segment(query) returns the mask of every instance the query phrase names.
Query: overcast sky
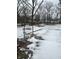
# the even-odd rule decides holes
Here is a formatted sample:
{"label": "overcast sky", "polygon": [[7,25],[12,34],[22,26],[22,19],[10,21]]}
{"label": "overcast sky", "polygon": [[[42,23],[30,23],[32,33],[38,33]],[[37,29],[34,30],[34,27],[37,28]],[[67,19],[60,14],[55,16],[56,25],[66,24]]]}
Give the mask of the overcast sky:
{"label": "overcast sky", "polygon": [[[54,3],[52,4],[56,4],[60,1],[58,0],[43,0],[46,1],[50,1]],[[29,1],[31,2],[32,0]],[[37,0],[40,1],[42,0]]]}
{"label": "overcast sky", "polygon": [[58,0],[47,0],[45,1],[50,1],[54,3],[55,4],[56,4],[60,1]]}

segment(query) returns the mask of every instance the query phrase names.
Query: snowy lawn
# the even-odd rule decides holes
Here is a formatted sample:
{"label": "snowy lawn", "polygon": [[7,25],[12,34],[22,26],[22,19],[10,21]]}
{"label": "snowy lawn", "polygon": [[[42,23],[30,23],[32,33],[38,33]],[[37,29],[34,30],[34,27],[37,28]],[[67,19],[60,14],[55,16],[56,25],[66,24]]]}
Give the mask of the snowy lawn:
{"label": "snowy lawn", "polygon": [[[47,25],[43,27],[39,27],[35,26],[34,27],[35,30],[39,29],[43,29],[41,30],[33,33],[36,34],[38,35],[36,36],[40,36],[45,40],[38,40],[33,37],[27,40],[34,42],[33,43],[33,44],[27,46],[31,49],[29,50],[32,50],[34,54],[33,55],[32,59],[61,59],[61,25],[49,25],[51,26]],[[22,31],[23,27],[19,27],[17,30],[17,34],[18,32],[17,37],[19,38],[23,38],[23,29]],[[41,46],[37,47],[36,46],[36,42],[40,42],[39,46],[40,45]],[[26,33],[31,32],[31,30],[26,30]],[[26,26],[26,28],[29,27],[31,26]]]}
{"label": "snowy lawn", "polygon": [[[17,38],[23,38],[23,28],[25,27],[18,27],[17,30]],[[26,30],[26,34],[32,32],[31,27],[32,29],[32,26],[26,25],[25,29],[26,28],[25,32]],[[34,31],[40,29],[44,28],[45,27],[40,27],[34,26]],[[30,30],[27,29],[30,28]]]}

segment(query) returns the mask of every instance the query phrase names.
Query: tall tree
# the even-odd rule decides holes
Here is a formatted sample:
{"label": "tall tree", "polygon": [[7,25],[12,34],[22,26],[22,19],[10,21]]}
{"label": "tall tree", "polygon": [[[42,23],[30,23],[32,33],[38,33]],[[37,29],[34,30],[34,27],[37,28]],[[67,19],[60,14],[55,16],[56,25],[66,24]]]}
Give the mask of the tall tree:
{"label": "tall tree", "polygon": [[59,0],[59,2],[56,6],[56,17],[54,18],[56,18],[58,23],[61,23],[61,0]]}
{"label": "tall tree", "polygon": [[[18,3],[17,7],[18,5],[17,10],[17,14],[19,14],[20,16],[20,14],[24,16],[24,18],[22,19],[27,20],[25,18],[27,17],[26,13],[27,15],[26,10],[27,12],[27,6],[31,11],[31,18],[32,30],[32,35],[31,33],[32,37],[34,33],[33,34],[34,29],[33,24],[34,26],[34,17],[36,14],[38,10],[43,2],[43,0],[38,4],[38,2],[37,4],[38,0],[30,0],[33,2],[31,3],[27,1],[29,0],[17,0],[18,2]],[[25,20],[24,22],[24,30],[23,30],[25,34]],[[24,33],[24,37],[25,39],[25,35]]]}
{"label": "tall tree", "polygon": [[47,11],[47,24],[50,19],[51,17],[51,8],[53,7],[53,3],[51,2],[46,2],[45,4],[45,8]]}
{"label": "tall tree", "polygon": [[27,19],[27,15],[29,14],[29,10],[30,6],[28,4],[28,0],[17,0],[17,20],[19,20],[24,27],[23,29],[24,39],[25,41],[25,36],[26,32],[25,31],[25,27]]}
{"label": "tall tree", "polygon": [[[36,15],[36,13],[38,10],[43,2],[43,0],[41,1],[41,3],[39,3],[38,7],[36,8],[37,5],[37,0],[32,0],[32,37],[34,34],[33,32],[34,31],[34,28],[33,25],[34,25],[34,17]],[[36,10],[35,10],[36,9]]]}

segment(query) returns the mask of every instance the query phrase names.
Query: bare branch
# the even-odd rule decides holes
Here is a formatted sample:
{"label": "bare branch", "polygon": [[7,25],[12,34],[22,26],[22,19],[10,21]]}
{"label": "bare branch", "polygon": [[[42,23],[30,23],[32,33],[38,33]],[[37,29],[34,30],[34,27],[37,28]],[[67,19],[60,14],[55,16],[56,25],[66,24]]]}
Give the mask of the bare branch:
{"label": "bare branch", "polygon": [[27,6],[31,9],[32,9],[32,5],[31,4],[27,2],[27,3],[24,1],[22,2],[26,4],[26,6]]}
{"label": "bare branch", "polygon": [[34,16],[38,10],[43,2],[45,0],[42,0],[37,9],[36,10]]}
{"label": "bare branch", "polygon": [[27,3],[32,7],[32,6],[28,1]]}

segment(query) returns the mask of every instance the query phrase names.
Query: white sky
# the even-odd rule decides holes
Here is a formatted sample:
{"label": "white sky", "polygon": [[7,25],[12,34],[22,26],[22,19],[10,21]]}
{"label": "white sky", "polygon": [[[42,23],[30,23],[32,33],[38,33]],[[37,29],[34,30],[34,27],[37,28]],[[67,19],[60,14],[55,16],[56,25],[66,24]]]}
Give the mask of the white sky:
{"label": "white sky", "polygon": [[50,1],[54,3],[55,4],[56,4],[60,1],[58,0],[47,0],[45,1]]}
{"label": "white sky", "polygon": [[[54,3],[52,4],[56,4],[60,1],[58,0],[43,0],[46,1],[50,1]],[[32,0],[29,1],[31,2]],[[42,0],[37,0],[40,1]]]}

